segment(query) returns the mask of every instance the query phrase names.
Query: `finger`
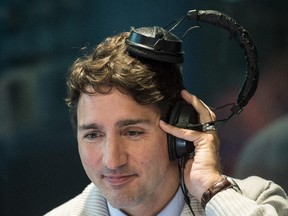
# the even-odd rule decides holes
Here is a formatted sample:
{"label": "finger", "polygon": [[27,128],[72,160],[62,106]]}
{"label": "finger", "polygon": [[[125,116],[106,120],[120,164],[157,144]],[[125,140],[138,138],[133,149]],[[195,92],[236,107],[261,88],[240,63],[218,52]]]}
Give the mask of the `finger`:
{"label": "finger", "polygon": [[183,90],[182,89],[181,94],[184,100],[192,105],[195,109],[198,112],[199,116],[200,123],[211,122],[209,121],[214,121],[216,120],[216,116],[204,102],[199,99],[194,95],[190,94],[187,90]]}
{"label": "finger", "polygon": [[166,132],[167,133],[179,138],[187,140],[193,142],[198,138],[197,133],[199,133],[199,132],[191,130],[184,129],[173,126],[169,124],[168,124],[162,120],[160,120],[159,124],[162,130]]}

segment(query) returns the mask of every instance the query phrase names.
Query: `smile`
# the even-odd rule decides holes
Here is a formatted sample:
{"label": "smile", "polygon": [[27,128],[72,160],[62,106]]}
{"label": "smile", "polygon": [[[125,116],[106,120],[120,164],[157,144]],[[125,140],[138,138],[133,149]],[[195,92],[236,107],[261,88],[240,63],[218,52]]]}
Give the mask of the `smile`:
{"label": "smile", "polygon": [[118,187],[123,186],[129,183],[134,179],[135,179],[136,175],[134,174],[132,175],[113,175],[105,176],[104,174],[104,179],[106,179],[109,185],[113,187]]}

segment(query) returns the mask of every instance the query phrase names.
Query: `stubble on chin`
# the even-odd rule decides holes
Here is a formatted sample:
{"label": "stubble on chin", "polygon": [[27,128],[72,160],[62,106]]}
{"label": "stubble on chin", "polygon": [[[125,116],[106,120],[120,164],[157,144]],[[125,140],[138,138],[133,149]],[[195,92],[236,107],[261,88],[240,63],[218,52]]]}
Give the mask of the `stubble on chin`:
{"label": "stubble on chin", "polygon": [[132,186],[127,185],[126,187],[115,189],[111,189],[102,187],[100,188],[99,189],[101,193],[107,200],[112,207],[119,209],[127,209],[132,208],[138,205],[144,201],[146,196],[145,193],[145,189],[144,187],[136,189]]}

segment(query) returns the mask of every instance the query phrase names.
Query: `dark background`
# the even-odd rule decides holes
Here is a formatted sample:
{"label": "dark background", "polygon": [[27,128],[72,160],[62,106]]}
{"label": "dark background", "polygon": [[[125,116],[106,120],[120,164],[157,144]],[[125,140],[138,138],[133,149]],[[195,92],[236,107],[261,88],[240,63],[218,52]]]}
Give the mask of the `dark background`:
{"label": "dark background", "polygon": [[[278,179],[267,170],[260,172],[258,168],[250,167],[251,173],[236,172],[238,161],[249,161],[241,153],[249,141],[263,129],[287,113],[288,55],[287,47],[288,43],[288,2],[284,0],[237,0],[206,1],[196,0],[147,0],[143,1],[127,0],[94,1],[90,0],[39,0],[0,0],[0,215],[41,215],[81,192],[89,182],[82,168],[77,149],[77,143],[69,122],[68,112],[64,102],[66,92],[65,79],[68,69],[77,56],[81,56],[81,46],[93,47],[106,37],[124,31],[129,31],[131,26],[137,27],[157,25],[163,26],[184,15],[191,9],[211,9],[218,10],[231,16],[247,29],[253,37],[257,45],[260,62],[260,82],[256,94],[240,115],[234,118],[218,131],[221,139],[221,157],[224,174],[244,177],[251,174],[257,174],[273,180],[280,184],[287,190],[287,179],[286,154],[282,154],[282,161],[280,165],[274,157],[272,169],[279,174]],[[244,80],[246,67],[243,54],[237,43],[229,38],[229,33],[207,24],[201,24],[202,28],[191,32],[184,40],[185,59],[184,76],[187,88],[211,106],[216,107],[229,102],[234,102]],[[258,162],[263,169],[270,162],[266,159],[270,154],[269,147],[254,150],[256,155],[264,153]],[[179,35],[183,34],[186,28],[196,24],[190,20],[174,32]],[[282,133],[287,136],[288,128]]]}

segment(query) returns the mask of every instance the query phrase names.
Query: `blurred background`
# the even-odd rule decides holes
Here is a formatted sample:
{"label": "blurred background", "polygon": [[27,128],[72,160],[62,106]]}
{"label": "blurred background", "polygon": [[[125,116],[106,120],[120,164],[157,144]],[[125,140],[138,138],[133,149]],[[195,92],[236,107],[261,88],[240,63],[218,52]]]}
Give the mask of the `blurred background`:
{"label": "blurred background", "polygon": [[[124,31],[129,31],[132,26],[137,27],[158,25],[164,27],[172,21],[183,16],[191,9],[211,9],[218,10],[232,17],[249,31],[257,45],[260,63],[260,79],[257,92],[241,114],[219,129],[221,141],[221,157],[224,173],[239,178],[244,178],[250,175],[258,175],[274,181],[288,191],[288,158],[287,154],[288,146],[288,86],[288,0],[221,0],[217,1],[211,0],[202,1],[198,0],[147,0],[143,1],[127,0],[94,1],[68,0],[31,1],[17,0],[0,0],[0,215],[41,215],[67,200],[80,193],[89,182],[84,172],[78,155],[76,139],[71,128],[67,109],[64,102],[66,93],[65,80],[68,69],[75,59],[80,56],[82,47],[93,47],[106,37]],[[184,77],[187,88],[211,106],[216,107],[230,102],[234,102],[245,78],[246,64],[243,53],[237,43],[229,38],[229,33],[213,26],[200,23],[202,27],[189,33],[184,40],[185,59],[184,68]],[[187,28],[198,23],[191,21],[178,28],[173,32],[181,36]]]}

